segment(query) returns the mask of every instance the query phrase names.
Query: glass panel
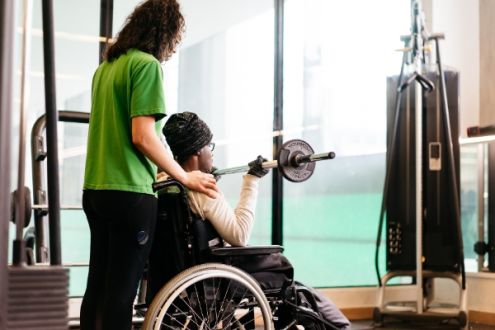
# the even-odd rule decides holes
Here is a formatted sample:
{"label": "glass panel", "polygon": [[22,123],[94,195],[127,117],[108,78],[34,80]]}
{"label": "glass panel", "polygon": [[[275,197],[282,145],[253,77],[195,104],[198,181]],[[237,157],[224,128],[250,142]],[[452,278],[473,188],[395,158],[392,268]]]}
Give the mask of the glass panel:
{"label": "glass panel", "polygon": [[480,144],[470,144],[461,146],[461,207],[461,225],[463,236],[464,252],[466,271],[474,272],[478,271],[477,256],[474,250],[474,243],[479,241],[478,218],[480,209],[478,203],[480,190],[479,174],[483,175],[482,159],[484,152],[484,146]]}
{"label": "glass panel", "polygon": [[[206,121],[212,130],[216,144],[214,155],[214,166],[218,168],[232,167],[246,164],[260,154],[268,159],[272,158],[273,88],[273,48],[274,24],[273,0],[216,0],[214,1],[191,1],[181,2],[183,13],[186,20],[186,32],[177,54],[163,65],[167,113],[190,111],[198,113],[200,117]],[[266,244],[270,242],[271,232],[271,181],[268,174],[261,182],[255,222],[250,244]],[[232,206],[236,205],[240,192],[241,174],[224,176],[219,182],[219,187],[230,201]],[[114,34],[118,32],[124,21],[138,1],[121,1],[114,9]]]}
{"label": "glass panel", "polygon": [[[82,189],[84,177],[84,166],[86,158],[86,144],[88,125],[76,123],[60,123],[61,130],[64,134],[62,136],[63,145],[59,155],[61,172],[60,170],[61,191],[60,200],[62,207],[82,207]],[[63,264],[87,264],[89,261],[90,235],[88,224],[83,210],[61,210],[62,252]],[[69,292],[70,296],[82,296],[85,291],[88,268],[87,266],[75,266],[69,267],[70,273],[70,281]]]}
{"label": "glass panel", "polygon": [[[90,112],[90,90],[92,75],[98,64],[99,32],[99,16],[100,0],[79,1],[55,0],[53,4],[54,13],[56,86],[57,110],[72,110]],[[61,205],[81,205],[82,183],[86,137],[86,125],[59,123],[59,142],[61,198]],[[26,184],[33,192],[32,181],[30,133],[35,120],[45,113],[42,20],[41,1],[33,1],[31,58],[28,79],[29,99],[27,105],[26,167],[25,165]],[[62,254],[63,262],[88,262],[89,232],[83,211],[61,211],[62,239]],[[19,134],[19,120],[18,109],[20,105],[20,88],[22,25],[22,5],[19,3],[19,15],[16,39],[16,55],[18,72],[15,83],[15,99],[13,119],[14,124],[13,131],[14,139],[12,144],[14,153],[12,171],[12,178],[17,178],[17,150]],[[85,286],[85,276],[71,278],[70,295],[81,295]],[[46,190],[46,172],[43,176],[44,190]],[[48,243],[48,227],[45,220],[45,230]],[[17,185],[17,180],[12,180],[12,185]]]}
{"label": "glass panel", "polygon": [[87,277],[88,267],[81,265],[89,263],[90,235],[87,221],[83,211],[69,210],[63,210],[61,213],[62,223],[61,221],[62,239],[62,255],[64,264],[78,264],[78,266],[69,267],[70,274],[69,296],[80,296],[84,295]]}
{"label": "glass panel", "polygon": [[[66,110],[90,112],[90,96],[91,82],[94,71],[98,65],[99,40],[100,0],[92,0],[88,2],[57,0],[54,4],[54,12],[56,36],[55,43],[55,63],[57,78],[57,109]],[[61,189],[60,200],[61,206],[81,207],[87,132],[87,124],[80,124],[59,122],[59,160],[60,170],[59,174]],[[85,216],[82,210],[61,210],[62,263],[66,264],[79,263],[87,263],[89,259],[89,230]],[[88,267],[69,267],[70,273],[69,296],[80,296],[84,294]]]}
{"label": "glass panel", "polygon": [[[284,242],[286,253],[295,266],[298,279],[314,286],[373,285],[377,283],[374,267],[374,255],[385,169],[386,101],[386,77],[400,70],[401,54],[394,50],[401,47],[400,35],[408,33],[410,20],[409,1],[385,0],[376,1],[358,0],[337,2],[322,0],[287,0],[286,7],[284,106],[284,139],[301,138],[307,141],[316,152],[335,151],[337,156],[335,160],[316,163],[316,172],[307,182],[296,184],[288,183],[284,185]],[[384,256],[382,252],[381,263],[384,271]]]}
{"label": "glass panel", "polygon": [[[164,64],[166,106],[168,114],[180,111],[192,111],[197,113],[211,126],[216,144],[215,155],[215,166],[221,168],[246,164],[260,154],[271,159],[273,92],[273,1],[218,1],[206,7],[201,2],[187,3],[183,6],[188,28],[182,44],[177,54]],[[61,204],[66,205],[81,205],[81,190],[84,172],[85,148],[87,128],[84,124],[61,124],[60,129],[65,134],[59,134],[63,148],[61,155]],[[62,216],[62,246],[64,263],[87,262],[89,258],[89,233],[83,211],[63,211]],[[271,228],[271,182],[268,175],[260,184],[260,195],[256,213],[256,222],[250,244],[269,244]],[[91,79],[81,85],[81,93],[62,94],[65,106],[70,109],[89,109],[89,91]],[[219,185],[234,207],[240,191],[241,174],[222,177]],[[85,267],[71,269],[70,295],[83,295],[87,271]],[[134,1],[115,2],[114,34],[118,32],[127,16],[138,2]],[[91,78],[97,63],[86,70]],[[96,47],[90,59],[98,60]]]}
{"label": "glass panel", "polygon": [[[254,159],[260,154],[269,160],[272,156],[273,90],[273,24],[273,1],[261,1],[215,1],[213,6],[205,6],[202,2],[184,3],[184,10],[188,27],[183,44],[177,57],[165,65],[166,94],[168,112],[185,111],[195,112],[206,121],[212,130],[216,144],[214,155],[214,165],[218,168],[223,168],[243,165]],[[271,223],[271,181],[268,174],[261,182],[255,224],[250,244],[266,244],[270,242]],[[219,182],[219,187],[231,202],[232,207],[236,205],[240,192],[241,174],[224,176]],[[177,76],[175,83],[174,71]],[[177,92],[174,96],[174,87]]]}

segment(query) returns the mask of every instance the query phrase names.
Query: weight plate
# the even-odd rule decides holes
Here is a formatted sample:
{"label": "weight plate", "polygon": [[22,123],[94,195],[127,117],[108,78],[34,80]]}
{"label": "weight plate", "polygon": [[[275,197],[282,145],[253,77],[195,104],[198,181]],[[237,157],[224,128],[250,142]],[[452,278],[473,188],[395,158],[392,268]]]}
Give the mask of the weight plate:
{"label": "weight plate", "polygon": [[312,147],[305,141],[298,139],[293,139],[285,142],[280,149],[277,157],[279,170],[288,181],[295,182],[301,182],[307,180],[313,174],[315,167],[315,162],[304,163],[297,166],[292,160],[298,155],[309,155],[314,154]]}
{"label": "weight plate", "polygon": [[[31,193],[29,188],[28,187],[24,187],[24,209],[25,213],[24,218],[24,228],[28,227],[30,223],[32,211]],[[15,191],[11,193],[11,222],[15,224],[17,223],[16,220],[17,220],[16,215],[16,207],[18,196],[18,190],[15,190]]]}

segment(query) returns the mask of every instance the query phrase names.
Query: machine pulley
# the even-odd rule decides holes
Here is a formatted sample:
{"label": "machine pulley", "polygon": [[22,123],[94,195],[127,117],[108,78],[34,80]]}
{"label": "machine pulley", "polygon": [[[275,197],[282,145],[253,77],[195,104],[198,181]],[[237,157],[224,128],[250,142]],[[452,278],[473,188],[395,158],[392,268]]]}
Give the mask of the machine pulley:
{"label": "machine pulley", "polygon": [[[328,152],[315,154],[313,148],[305,141],[298,139],[293,139],[285,142],[279,150],[276,160],[267,161],[262,163],[262,167],[266,169],[274,168],[278,168],[279,170],[286,179],[292,182],[302,182],[308,179],[313,173],[315,169],[316,161],[331,159],[335,158],[335,152]],[[216,176],[219,176],[229,174],[245,172],[249,170],[249,165],[241,166],[216,170],[212,173]]]}

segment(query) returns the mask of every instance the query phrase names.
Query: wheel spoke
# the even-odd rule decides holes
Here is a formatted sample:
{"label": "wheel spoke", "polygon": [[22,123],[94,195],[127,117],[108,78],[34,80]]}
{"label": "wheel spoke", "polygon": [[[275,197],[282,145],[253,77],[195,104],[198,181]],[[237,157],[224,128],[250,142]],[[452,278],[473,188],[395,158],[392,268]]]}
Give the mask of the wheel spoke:
{"label": "wheel spoke", "polygon": [[220,290],[221,280],[220,280],[218,285],[219,286],[215,285],[215,278],[212,278],[213,286],[213,287],[215,290],[213,302],[214,302],[212,307],[214,308],[213,313],[214,311],[215,319],[218,320],[219,318],[219,311],[217,308],[218,294],[219,296]]}
{"label": "wheel spoke", "polygon": [[[195,311],[194,307],[186,303],[186,307],[189,307],[189,311],[185,311],[174,302],[172,305],[179,313],[180,314],[182,314],[188,318],[195,318],[200,320],[204,319],[198,315]],[[187,321],[194,323],[197,327],[201,326],[193,319],[194,320]],[[185,325],[181,323],[177,319],[179,318],[174,317],[174,321],[176,321],[180,323],[178,324]],[[170,317],[175,314],[176,313],[172,313]],[[184,301],[183,298],[182,301]],[[188,316],[185,315],[190,315]],[[163,325],[163,320],[162,323]]]}
{"label": "wheel spoke", "polygon": [[[223,299],[222,298],[222,303],[220,307],[220,309],[222,312],[220,318],[222,322],[228,318],[224,318],[225,314],[230,312],[230,303],[233,296],[234,296],[235,292],[234,292],[230,298],[231,299],[227,299],[228,294],[230,290],[231,283],[232,281],[230,280],[229,279],[227,288],[225,289],[225,293]],[[229,306],[225,306],[224,303],[228,303],[229,305]]]}
{"label": "wheel spoke", "polygon": [[271,314],[270,307],[260,287],[246,274],[230,266],[219,264],[205,264],[192,267],[174,278],[160,294],[159,298],[153,302],[148,310],[142,329],[187,330],[216,330],[220,329],[231,330],[242,330],[251,329],[257,326],[263,329],[271,329]]}
{"label": "wheel spoke", "polygon": [[[197,288],[197,284],[194,284],[194,290],[196,294],[196,297],[202,319],[204,319],[204,314],[202,310],[201,301]],[[203,291],[205,290],[203,284]]]}
{"label": "wheel spoke", "polygon": [[[233,306],[229,306],[231,311],[232,311],[230,315],[226,315],[228,316],[223,320],[222,319],[222,323],[225,319],[228,326],[231,326],[237,320],[235,317],[235,312],[241,304],[241,303],[245,298],[247,290],[245,289],[243,293],[241,298],[239,299],[239,303],[236,304],[238,305]],[[225,299],[224,301],[228,301],[231,303],[235,302],[234,298],[239,290],[240,286],[236,284],[235,289],[235,290],[232,294],[229,300]]]}
{"label": "wheel spoke", "polygon": [[[191,317],[189,316],[190,317],[186,317],[186,321],[187,322],[183,323],[176,318],[173,318],[168,321],[174,322],[181,326],[181,329],[188,329],[188,326],[191,321]],[[164,321],[162,319],[161,325],[171,329],[177,330],[177,329],[176,325],[175,327],[170,324],[168,324]]]}

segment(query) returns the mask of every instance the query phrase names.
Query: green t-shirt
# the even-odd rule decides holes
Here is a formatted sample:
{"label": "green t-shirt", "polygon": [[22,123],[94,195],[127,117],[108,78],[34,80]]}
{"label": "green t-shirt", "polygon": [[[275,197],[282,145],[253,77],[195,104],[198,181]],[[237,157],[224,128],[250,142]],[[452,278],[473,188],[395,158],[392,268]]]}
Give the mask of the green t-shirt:
{"label": "green t-shirt", "polygon": [[132,142],[131,119],[136,116],[149,115],[156,116],[156,129],[158,135],[161,127],[160,121],[165,115],[165,109],[163,87],[163,74],[159,61],[151,55],[136,49],[132,49],[111,62],[104,61],[94,74],[92,86],[92,105],[88,137],[84,184],[83,189],[104,190],[117,190],[153,194],[151,185],[155,181],[157,168],[154,164],[135,148]]}

